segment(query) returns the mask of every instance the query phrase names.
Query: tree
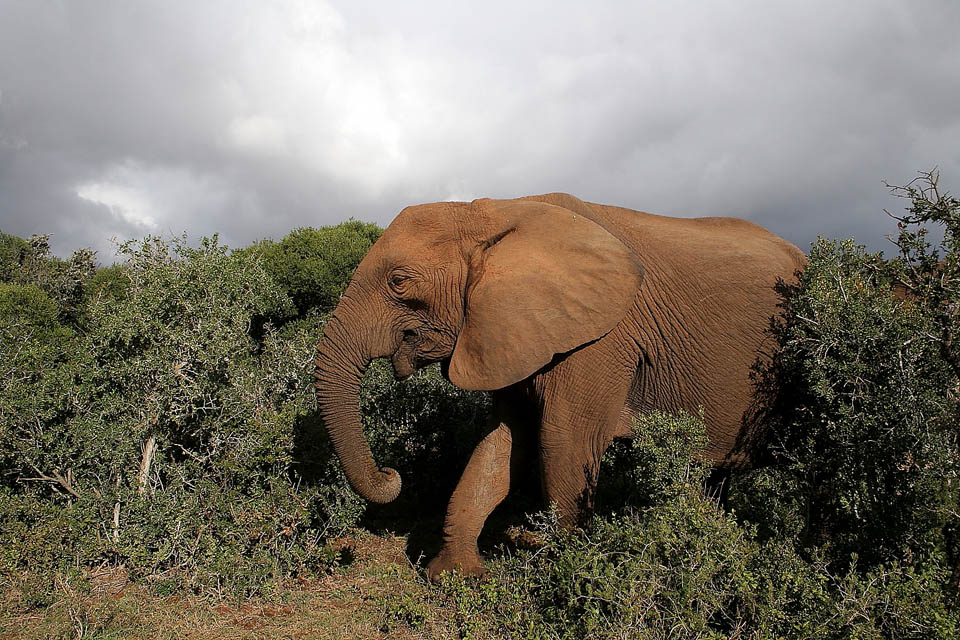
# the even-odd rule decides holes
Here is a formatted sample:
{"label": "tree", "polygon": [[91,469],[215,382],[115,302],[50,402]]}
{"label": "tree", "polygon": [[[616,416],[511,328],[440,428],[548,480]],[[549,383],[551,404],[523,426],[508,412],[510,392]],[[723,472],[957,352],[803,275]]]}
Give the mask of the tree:
{"label": "tree", "polygon": [[50,254],[49,235],[33,235],[29,241],[0,232],[0,281],[22,285],[36,285],[57,303],[61,320],[76,327],[81,321],[83,301],[87,286],[95,271],[95,252],[88,249],[80,249],[74,252],[68,260],[62,260]]}
{"label": "tree", "polygon": [[[894,195],[910,201],[904,215],[887,214],[897,221],[899,233],[895,241],[900,254],[893,262],[897,283],[906,295],[924,306],[931,315],[939,335],[926,337],[939,341],[944,359],[950,364],[956,376],[960,376],[960,343],[957,338],[960,309],[960,200],[939,189],[939,172],[932,170],[921,174],[905,186],[888,185]],[[943,236],[937,247],[929,241],[928,224],[941,225]]]}
{"label": "tree", "polygon": [[319,228],[306,227],[295,229],[279,242],[263,241],[247,250],[262,252],[264,268],[292,299],[301,316],[311,309],[324,313],[333,310],[359,263],[382,233],[382,229],[373,224],[352,220],[337,225]]}

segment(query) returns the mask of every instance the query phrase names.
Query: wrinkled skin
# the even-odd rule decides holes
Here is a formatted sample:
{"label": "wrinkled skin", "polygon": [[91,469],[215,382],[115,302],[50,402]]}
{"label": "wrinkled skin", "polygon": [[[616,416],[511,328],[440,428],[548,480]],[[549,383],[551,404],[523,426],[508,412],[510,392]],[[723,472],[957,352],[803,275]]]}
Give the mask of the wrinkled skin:
{"label": "wrinkled skin", "polygon": [[630,435],[631,416],[654,408],[668,411],[704,409],[709,444],[705,454],[721,467],[742,463],[739,444],[752,397],[748,371],[763,349],[764,331],[776,309],[775,280],[792,280],[805,259],[799,249],[748,221],[726,218],[676,219],[583,202],[563,193],[511,200],[419,205],[403,210],[365,257],[331,318],[317,352],[315,377],[319,409],[352,487],[366,499],[383,504],[396,498],[402,484],[395,470],[377,468],[361,430],[357,395],[362,374],[372,358],[390,357],[398,379],[437,361],[451,382],[463,388],[492,391],[493,406],[489,433],[476,447],[448,505],[442,550],[427,567],[431,577],[454,567],[471,574],[483,571],[476,540],[488,515],[505,497],[522,470],[537,465],[545,499],[556,503],[564,522],[573,524],[590,501],[601,456],[614,438]]}

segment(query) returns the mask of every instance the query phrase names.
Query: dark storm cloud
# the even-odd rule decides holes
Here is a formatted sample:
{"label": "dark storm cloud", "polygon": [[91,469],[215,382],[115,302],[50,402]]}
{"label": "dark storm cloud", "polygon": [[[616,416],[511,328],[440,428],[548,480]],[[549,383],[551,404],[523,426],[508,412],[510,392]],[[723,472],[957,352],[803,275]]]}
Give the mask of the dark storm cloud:
{"label": "dark storm cloud", "polygon": [[280,237],[295,226],[330,224],[352,216],[386,224],[402,206],[418,202],[565,190],[587,199],[673,215],[734,215],[753,219],[804,247],[817,235],[853,236],[880,249],[890,226],[880,210],[896,206],[881,181],[905,182],[919,170],[940,165],[944,184],[960,191],[960,46],[954,35],[960,6],[950,2],[739,3],[484,3],[482,11],[467,3],[257,2],[68,3],[0,1],[0,229],[20,235],[50,231],[59,253],[91,245],[109,260],[109,238],[188,232],[192,237],[217,232],[232,247],[266,236]]}

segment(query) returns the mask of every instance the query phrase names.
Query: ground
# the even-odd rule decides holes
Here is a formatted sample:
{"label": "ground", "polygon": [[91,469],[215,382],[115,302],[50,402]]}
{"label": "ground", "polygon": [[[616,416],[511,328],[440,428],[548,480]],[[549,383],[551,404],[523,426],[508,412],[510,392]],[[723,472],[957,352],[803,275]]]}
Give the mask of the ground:
{"label": "ground", "polygon": [[287,583],[279,594],[268,599],[226,600],[220,602],[196,596],[180,595],[165,597],[151,593],[146,587],[128,582],[122,569],[103,570],[90,576],[91,592],[82,594],[62,584],[53,605],[24,614],[18,593],[8,590],[0,604],[0,640],[62,638],[137,639],[304,639],[459,638],[453,612],[435,599],[433,605],[423,596],[429,589],[421,571],[406,556],[406,537],[359,532],[336,542],[353,560],[344,567],[316,579]]}

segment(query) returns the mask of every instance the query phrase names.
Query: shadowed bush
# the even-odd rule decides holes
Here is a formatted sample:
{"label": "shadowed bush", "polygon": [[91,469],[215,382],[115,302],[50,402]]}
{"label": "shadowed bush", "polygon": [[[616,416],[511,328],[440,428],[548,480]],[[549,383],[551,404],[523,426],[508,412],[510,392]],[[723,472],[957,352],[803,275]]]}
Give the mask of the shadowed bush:
{"label": "shadowed bush", "polygon": [[424,369],[402,382],[395,381],[389,359],[380,359],[372,363],[361,388],[360,405],[366,430],[376,459],[398,470],[403,477],[404,487],[396,502],[379,511],[405,516],[442,514],[472,451],[486,433],[490,400],[487,393],[461,390],[444,380],[437,364]]}
{"label": "shadowed bush", "polygon": [[[861,569],[896,560],[908,564],[941,557],[955,568],[954,586],[960,578],[957,541],[960,458],[955,334],[960,293],[960,238],[960,202],[937,191],[935,174],[924,174],[920,183],[902,190],[911,202],[906,216],[899,218],[898,256],[890,261],[851,242],[817,241],[810,253],[810,260],[796,287],[784,288],[784,313],[772,331],[780,347],[768,369],[761,371],[761,386],[772,396],[766,445],[779,464],[736,478],[730,500],[740,516],[757,524],[763,537],[791,540],[801,548],[820,547],[840,571],[856,553]],[[923,224],[944,224],[945,233],[938,249],[928,244]]]}

